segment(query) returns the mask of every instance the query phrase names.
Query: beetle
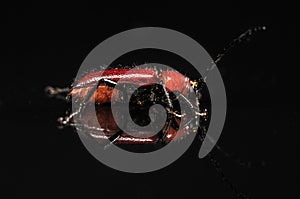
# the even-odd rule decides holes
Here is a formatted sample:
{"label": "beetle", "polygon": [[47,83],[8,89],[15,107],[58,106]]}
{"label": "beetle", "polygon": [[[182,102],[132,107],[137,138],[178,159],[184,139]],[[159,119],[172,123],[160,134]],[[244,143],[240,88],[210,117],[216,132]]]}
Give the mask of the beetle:
{"label": "beetle", "polygon": [[[195,92],[199,95],[199,87],[201,79],[197,80],[192,80],[175,70],[165,70],[149,68],[136,68],[132,69],[126,68],[114,68],[106,70],[89,73],[81,78],[73,84],[70,90],[63,90],[68,92],[68,98],[70,97],[84,101],[78,111],[64,118],[59,118],[60,125],[77,125],[71,121],[74,114],[84,114],[84,121],[80,121],[81,124],[91,123],[81,127],[88,131],[88,134],[98,140],[109,138],[114,144],[153,144],[159,142],[165,144],[169,142],[174,138],[177,133],[181,139],[190,132],[189,125],[194,118],[188,120],[184,114],[179,114],[180,110],[176,101],[176,97],[172,92],[176,92],[186,103],[193,110],[196,115],[202,117],[203,122],[207,120],[208,113],[207,109],[200,111],[196,111],[197,99],[194,104],[189,101],[187,97],[190,92]],[[128,97],[125,90],[119,90],[113,89],[120,79],[124,85],[124,88],[131,84],[142,86],[141,90],[133,95],[133,100],[131,100],[132,110],[137,109],[149,109],[150,106],[156,103],[160,103],[167,108],[168,118],[166,124],[159,134],[151,137],[145,138],[134,137],[128,135],[119,128],[114,121],[114,119],[109,107],[104,106],[113,102],[121,102],[124,97]],[[88,109],[93,107],[86,108],[88,103],[97,105],[97,121],[91,121],[93,120],[89,113]],[[59,94],[58,90],[48,86],[47,92],[52,95]],[[180,120],[187,120],[183,128],[179,129]],[[96,126],[95,122],[99,122],[100,126],[105,128],[96,130],[93,126]],[[148,83],[154,80],[161,82],[160,86]],[[116,92],[116,98],[112,99],[113,92]],[[197,128],[191,131],[197,132]],[[144,121],[139,121],[143,123]]]}
{"label": "beetle", "polygon": [[[213,70],[217,63],[221,61],[224,56],[233,48],[242,42],[247,40],[257,32],[267,29],[265,26],[258,26],[247,30],[232,41],[218,54],[216,58],[206,71],[200,78],[193,80],[186,76],[178,72],[168,70],[164,71],[149,69],[139,69],[113,68],[103,71],[95,71],[87,74],[76,82],[70,88],[60,89],[62,88],[47,87],[46,91],[50,97],[64,98],[63,96],[67,94],[66,99],[77,98],[84,101],[80,105],[78,110],[65,117],[58,118],[59,123],[64,126],[69,125],[79,128],[87,129],[92,137],[100,140],[108,136],[111,143],[118,144],[127,144],[125,145],[138,144],[161,143],[165,144],[174,138],[175,133],[181,134],[181,138],[192,131],[195,131],[202,142],[205,137],[209,113],[207,109],[199,110],[199,102],[201,97],[202,91],[205,86],[206,76],[209,71]],[[113,101],[121,101],[122,97],[126,97],[126,91],[118,90],[115,100],[111,98],[114,91],[114,87],[120,79],[138,85],[144,85],[143,90],[149,95],[157,90],[157,98],[153,101],[162,103],[166,108],[168,115],[166,123],[159,136],[146,138],[136,138],[125,134],[114,122],[110,110],[101,105],[109,103]],[[185,114],[179,113],[180,109],[176,106],[176,97],[170,93],[178,92],[180,97],[184,100],[194,114],[198,116],[196,120],[204,121],[204,125],[200,125],[199,130],[184,128],[178,130],[178,125],[183,119],[186,127],[195,119],[185,118]],[[226,182],[234,192],[238,198],[248,198],[245,194],[241,193],[225,175],[218,162],[210,153],[208,156],[210,161],[224,182]],[[91,122],[99,122],[103,128],[98,130],[93,124],[84,125],[89,122],[88,109],[92,107],[86,105],[89,103],[98,106],[102,116],[97,117],[97,121]],[[149,103],[148,101],[139,96],[137,92],[132,101],[133,107],[143,108],[143,104]],[[78,114],[82,114],[85,119],[82,126],[76,126],[76,122],[72,121],[73,117]],[[156,78],[162,81],[160,87],[156,85],[146,85],[151,78]],[[187,99],[189,92],[195,92],[197,97],[196,102],[192,102]],[[216,144],[216,148],[220,150],[226,158],[231,155],[224,151],[221,147]],[[249,163],[236,159],[240,165],[249,165]],[[106,136],[94,132],[104,131]]]}

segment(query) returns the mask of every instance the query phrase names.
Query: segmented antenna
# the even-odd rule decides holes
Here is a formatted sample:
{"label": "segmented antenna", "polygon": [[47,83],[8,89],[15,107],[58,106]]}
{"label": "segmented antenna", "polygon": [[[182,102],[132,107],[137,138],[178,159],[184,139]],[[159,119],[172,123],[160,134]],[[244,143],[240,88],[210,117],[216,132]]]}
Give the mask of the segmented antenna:
{"label": "segmented antenna", "polygon": [[241,34],[236,38],[229,43],[229,44],[225,46],[221,52],[217,55],[215,59],[211,64],[208,68],[207,66],[205,73],[202,76],[204,81],[204,83],[206,79],[209,72],[215,68],[217,63],[219,63],[225,55],[227,55],[232,49],[236,47],[240,44],[246,41],[249,41],[256,33],[267,30],[266,29],[266,26],[256,26],[258,27],[251,28]]}
{"label": "segmented antenna", "polygon": [[238,199],[249,199],[249,196],[239,191],[239,190],[235,184],[226,176],[223,170],[220,165],[219,161],[216,159],[210,154],[208,154],[208,158],[210,162],[213,166],[218,174],[221,178],[222,181],[228,185],[230,189],[234,192]]}

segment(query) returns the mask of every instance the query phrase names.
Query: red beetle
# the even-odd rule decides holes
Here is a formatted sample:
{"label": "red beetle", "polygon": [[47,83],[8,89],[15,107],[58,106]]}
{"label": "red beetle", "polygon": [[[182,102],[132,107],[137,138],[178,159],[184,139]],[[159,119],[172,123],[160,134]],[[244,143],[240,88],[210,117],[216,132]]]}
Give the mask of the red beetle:
{"label": "red beetle", "polygon": [[[197,129],[190,129],[189,123],[193,119],[187,118],[185,114],[180,114],[178,108],[172,104],[176,102],[176,96],[171,94],[176,91],[193,110],[199,117],[199,115],[206,119],[208,113],[206,109],[202,112],[197,111],[198,101],[197,99],[193,105],[187,98],[190,92],[198,92],[197,88],[200,82],[191,80],[186,76],[174,70],[159,70],[151,68],[136,68],[132,69],[124,68],[114,68],[108,70],[92,72],[84,76],[73,84],[71,90],[63,90],[68,92],[68,96],[86,102],[84,107],[67,117],[63,118],[59,118],[59,122],[64,125],[80,123],[82,129],[94,138],[100,140],[109,137],[112,142],[116,144],[152,144],[161,141],[166,144],[176,136],[182,138],[192,132],[197,132]],[[138,109],[147,109],[150,102],[162,103],[166,108],[170,117],[161,131],[160,134],[145,138],[134,137],[127,134],[120,129],[114,120],[110,107],[105,105],[115,102],[122,102],[123,97],[127,95],[125,90],[117,90],[113,87],[122,79],[122,84],[142,86],[144,92],[138,94],[145,96],[141,100],[141,96],[135,95],[135,99],[131,100],[133,107],[131,110]],[[55,89],[51,87],[47,87],[48,93],[55,95],[63,91]],[[73,114],[81,114],[82,121],[72,121]],[[96,104],[96,109],[97,117],[92,117],[90,108],[95,108]],[[154,81],[161,82],[162,87],[149,83]],[[178,129],[180,121],[185,123],[184,128]],[[155,93],[155,99],[150,99],[150,93]],[[103,128],[101,129],[96,129],[97,123]],[[169,108],[174,106],[174,111]],[[112,99],[113,91],[115,97]],[[92,106],[87,106],[86,104],[92,104]]]}

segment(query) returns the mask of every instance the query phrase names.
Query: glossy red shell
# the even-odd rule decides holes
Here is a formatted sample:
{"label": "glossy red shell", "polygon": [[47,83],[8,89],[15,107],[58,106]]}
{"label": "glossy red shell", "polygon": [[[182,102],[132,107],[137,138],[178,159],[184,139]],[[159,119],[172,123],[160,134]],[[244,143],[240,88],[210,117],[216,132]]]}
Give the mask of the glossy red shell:
{"label": "glossy red shell", "polygon": [[[71,96],[82,100],[86,98],[93,87],[98,84],[101,79],[110,80],[116,82],[122,79],[122,83],[135,84],[139,86],[145,86],[154,80],[158,82],[161,81],[165,84],[166,89],[170,92],[177,91],[186,96],[188,95],[191,85],[189,78],[176,71],[165,70],[160,72],[160,75],[155,69],[110,69],[110,70],[91,72],[93,73],[88,74],[76,82],[71,90],[70,94]],[[120,130],[118,126],[115,123],[112,115],[110,111],[102,108],[95,117],[91,117],[88,110],[83,113],[84,122],[91,126],[95,126],[95,122],[98,122],[104,129],[105,135],[101,135],[96,132],[90,134],[97,139],[102,139],[106,136],[107,137],[111,136]],[[112,101],[112,93],[115,92],[118,97],[118,91],[111,87],[104,84],[99,84],[96,92],[89,100],[90,103],[104,104]],[[152,143],[157,141],[157,136],[146,138],[135,138],[129,135],[120,137],[115,143],[132,143],[139,144]],[[169,141],[174,138],[176,133],[182,137],[188,133],[188,129],[184,128],[177,131],[171,127],[168,132],[166,138]],[[92,118],[98,118],[96,120]],[[176,122],[180,122],[178,119]]]}

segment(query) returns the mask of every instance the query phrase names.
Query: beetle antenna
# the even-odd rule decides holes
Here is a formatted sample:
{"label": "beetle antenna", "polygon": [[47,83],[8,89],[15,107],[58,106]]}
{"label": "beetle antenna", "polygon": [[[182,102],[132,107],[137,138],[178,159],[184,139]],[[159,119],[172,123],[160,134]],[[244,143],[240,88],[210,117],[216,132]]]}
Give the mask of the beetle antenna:
{"label": "beetle antenna", "polygon": [[224,183],[228,184],[228,185],[232,191],[236,194],[237,198],[242,199],[249,199],[249,196],[244,194],[245,193],[241,193],[236,186],[225,174],[223,170],[220,165],[219,161],[210,154],[208,154],[208,157],[210,162],[213,166],[218,174],[221,178]]}
{"label": "beetle antenna", "polygon": [[[200,141],[203,142],[205,137],[207,136],[208,140],[212,143],[213,143],[217,150],[221,152],[223,156],[224,157],[231,160],[236,163],[240,166],[249,169],[253,168],[254,164],[254,162],[247,160],[243,160],[235,155],[224,150],[221,146],[217,144],[215,140],[207,134],[200,134],[199,137],[200,137]],[[261,161],[260,163],[257,163],[257,166],[264,167],[265,165],[265,161]]]}
{"label": "beetle antenna", "polygon": [[266,26],[255,26],[257,27],[250,28],[246,31],[241,34],[236,38],[229,43],[229,44],[224,47],[222,51],[218,54],[216,58],[211,64],[208,68],[207,67],[204,75],[203,73],[203,79],[205,82],[208,73],[215,68],[217,63],[221,61],[224,56],[228,54],[231,50],[240,44],[245,41],[249,41],[253,35],[254,36],[257,32],[265,31],[266,30]]}
{"label": "beetle antenna", "polygon": [[241,34],[226,46],[223,49],[217,56],[214,62],[217,63],[231,50],[235,47],[239,45],[241,43],[245,41],[249,41],[254,34],[261,31],[265,31],[266,30],[266,26],[256,26],[258,27],[251,28],[246,31],[245,32]]}
{"label": "beetle antenna", "polygon": [[[238,157],[235,155],[231,153],[229,153],[220,146],[217,144],[214,146],[221,152],[224,157],[229,159],[238,164],[239,166],[244,167],[248,169],[249,169],[253,168],[254,164],[254,162],[247,160],[243,160]],[[257,166],[263,167],[265,164],[265,162],[263,161],[259,162],[261,163],[257,163]]]}

